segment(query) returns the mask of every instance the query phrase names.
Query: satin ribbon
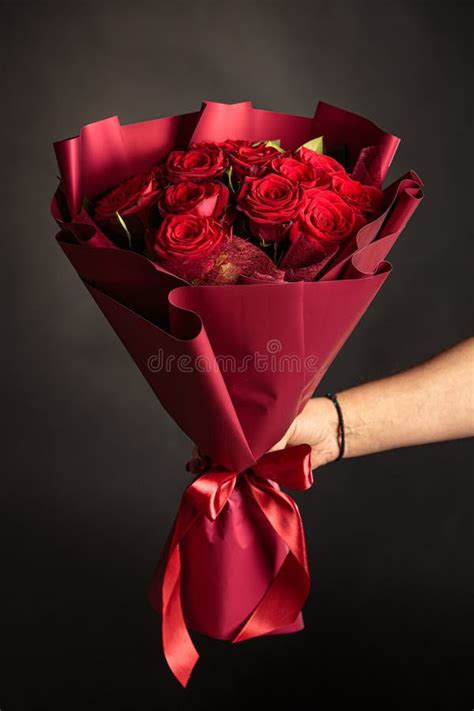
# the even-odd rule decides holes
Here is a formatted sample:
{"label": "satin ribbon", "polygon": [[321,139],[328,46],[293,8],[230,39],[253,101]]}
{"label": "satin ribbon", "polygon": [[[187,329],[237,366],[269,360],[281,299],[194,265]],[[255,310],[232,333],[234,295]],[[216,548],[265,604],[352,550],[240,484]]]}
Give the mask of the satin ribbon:
{"label": "satin ribbon", "polygon": [[205,516],[214,522],[225,506],[235,487],[238,477],[276,532],[289,548],[286,558],[266,592],[232,642],[238,642],[270,633],[294,621],[309,594],[310,580],[303,524],[296,504],[279,486],[295,490],[306,490],[313,484],[310,445],[299,446],[268,453],[243,472],[233,472],[213,464],[192,482],[184,492],[164,556],[164,569],[159,588],[155,585],[150,590],[150,601],[154,609],[162,615],[162,639],[165,658],[173,673],[182,685],[186,686],[199,656],[187,628],[181,601],[181,560],[180,543],[200,517]]}

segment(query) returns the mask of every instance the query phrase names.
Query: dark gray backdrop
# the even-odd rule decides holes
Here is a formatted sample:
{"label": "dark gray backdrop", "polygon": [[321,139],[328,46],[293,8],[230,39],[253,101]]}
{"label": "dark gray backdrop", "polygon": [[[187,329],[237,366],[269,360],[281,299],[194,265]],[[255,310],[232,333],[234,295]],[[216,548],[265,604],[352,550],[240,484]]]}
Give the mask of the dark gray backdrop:
{"label": "dark gray backdrop", "polygon": [[241,705],[253,699],[264,709],[281,699],[291,708],[346,709],[359,698],[382,709],[472,708],[474,693],[468,678],[472,644],[472,450],[467,442],[439,444],[353,460],[321,470],[312,491],[298,497],[306,525],[313,581],[303,634],[261,639],[234,646],[200,639],[203,657],[186,692],[182,691],[162,661],[159,621],[146,602],[145,589],[187,480],[183,465],[191,444],[169,419],[55,243],[49,201],[57,180],[51,141],[76,134],[82,124],[118,113],[123,123],[196,110],[203,99],[233,102],[251,98],[257,107],[311,116],[319,98],[355,110],[404,138],[390,174],[391,179],[414,167],[426,182],[426,198],[390,257],[395,271],[338,358],[321,387],[336,390],[404,368],[469,335],[471,302],[472,222],[470,55],[472,13],[469,3],[317,1],[80,2],[1,2],[2,104],[2,226],[4,410],[2,458],[0,708],[4,711],[143,711]]}

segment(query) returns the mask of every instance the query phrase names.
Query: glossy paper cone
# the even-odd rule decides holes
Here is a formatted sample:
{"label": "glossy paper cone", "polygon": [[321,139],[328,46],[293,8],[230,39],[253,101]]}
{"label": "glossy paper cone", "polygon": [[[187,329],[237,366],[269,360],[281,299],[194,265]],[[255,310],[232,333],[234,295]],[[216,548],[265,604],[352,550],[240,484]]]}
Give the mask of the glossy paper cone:
{"label": "glossy paper cone", "polygon": [[[318,282],[271,283],[192,287],[139,254],[116,248],[83,210],[84,196],[90,199],[132,175],[149,168],[174,148],[196,141],[242,138],[253,140],[280,138],[284,147],[292,149],[322,134],[328,147],[347,144],[349,166],[354,165],[363,148],[374,147],[377,159],[370,165],[384,179],[399,141],[367,120],[331,106],[320,104],[313,118],[292,116],[254,109],[249,101],[233,105],[204,102],[200,112],[121,127],[117,117],[85,126],[78,137],[55,144],[63,182],[53,201],[52,212],[60,225],[59,244],[168,413],[199,448],[224,470],[237,473],[247,471],[281,438],[308,399],[389,274],[390,267],[385,258],[422,198],[420,178],[412,172],[385,190],[386,211],[363,229]],[[263,494],[248,495],[248,488],[238,482],[215,521],[203,515],[191,521],[180,543],[176,577],[186,625],[216,638],[234,639],[288,560],[288,546],[260,507]],[[195,660],[194,654],[183,664],[170,653],[167,658],[180,681],[186,683]],[[163,564],[158,566],[151,588],[152,605],[161,612]],[[263,628],[263,633],[301,630],[300,604],[291,621]]]}

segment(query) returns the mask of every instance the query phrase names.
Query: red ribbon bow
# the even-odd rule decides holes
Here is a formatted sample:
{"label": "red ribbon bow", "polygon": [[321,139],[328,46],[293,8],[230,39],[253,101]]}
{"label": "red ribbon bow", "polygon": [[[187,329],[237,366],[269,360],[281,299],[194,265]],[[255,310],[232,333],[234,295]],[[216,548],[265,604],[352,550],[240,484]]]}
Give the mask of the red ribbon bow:
{"label": "red ribbon bow", "polygon": [[164,571],[159,589],[153,585],[150,590],[150,601],[154,609],[162,615],[162,638],[165,657],[173,673],[182,685],[186,686],[199,656],[187,629],[181,602],[181,571],[180,544],[183,538],[201,516],[206,516],[213,521],[218,517],[232,493],[239,477],[276,532],[289,548],[286,558],[263,597],[232,641],[237,642],[267,634],[293,622],[300,611],[309,593],[310,581],[303,524],[296,503],[271,482],[295,490],[306,490],[313,484],[310,445],[300,445],[266,454],[253,465],[241,473],[233,472],[218,466],[212,466],[189,485],[183,495],[166,552]]}

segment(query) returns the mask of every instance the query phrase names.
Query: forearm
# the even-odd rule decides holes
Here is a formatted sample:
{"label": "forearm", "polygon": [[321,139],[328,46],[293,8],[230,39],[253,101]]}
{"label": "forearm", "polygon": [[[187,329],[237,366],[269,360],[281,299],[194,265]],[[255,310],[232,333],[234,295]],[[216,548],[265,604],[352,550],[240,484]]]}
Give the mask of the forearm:
{"label": "forearm", "polygon": [[346,440],[345,457],[353,457],[390,449],[472,436],[474,432],[474,337],[415,367],[399,374],[341,392],[338,397],[344,416]]}

